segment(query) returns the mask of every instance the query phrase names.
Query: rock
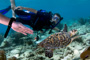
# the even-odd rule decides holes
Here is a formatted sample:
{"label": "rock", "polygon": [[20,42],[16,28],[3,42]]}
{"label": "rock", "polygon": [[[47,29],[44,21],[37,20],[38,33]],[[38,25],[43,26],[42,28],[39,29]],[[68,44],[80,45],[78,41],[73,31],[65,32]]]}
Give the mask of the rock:
{"label": "rock", "polygon": [[71,56],[70,54],[66,56],[62,59],[60,60],[72,60],[72,54]]}
{"label": "rock", "polygon": [[45,57],[39,55],[37,56],[36,56],[35,60],[45,60]]}
{"label": "rock", "polygon": [[20,50],[16,49],[15,49],[11,51],[11,54],[19,54],[20,52]]}
{"label": "rock", "polygon": [[10,46],[9,45],[8,41],[3,41],[1,44],[0,48],[1,47],[2,48]]}
{"label": "rock", "polygon": [[20,58],[19,54],[12,55],[15,56],[13,57]]}
{"label": "rock", "polygon": [[32,50],[27,50],[29,51],[24,52],[24,55],[27,57],[34,56],[34,53],[33,55]]}
{"label": "rock", "polygon": [[77,45],[73,48],[80,50],[84,48],[79,44],[80,45]]}
{"label": "rock", "polygon": [[74,50],[74,57],[77,58],[81,55],[80,54],[78,50],[76,50],[78,49]]}

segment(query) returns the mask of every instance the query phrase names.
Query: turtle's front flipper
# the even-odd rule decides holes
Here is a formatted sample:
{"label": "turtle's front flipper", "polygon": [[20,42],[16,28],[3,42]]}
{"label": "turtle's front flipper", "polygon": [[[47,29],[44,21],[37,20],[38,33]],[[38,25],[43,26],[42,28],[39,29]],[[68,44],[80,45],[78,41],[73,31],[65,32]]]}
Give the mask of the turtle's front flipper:
{"label": "turtle's front flipper", "polygon": [[71,42],[76,39],[80,37],[81,36],[76,36],[72,38],[71,37]]}
{"label": "turtle's front flipper", "polygon": [[51,50],[45,50],[45,56],[50,58],[53,57],[53,50],[49,49]]}

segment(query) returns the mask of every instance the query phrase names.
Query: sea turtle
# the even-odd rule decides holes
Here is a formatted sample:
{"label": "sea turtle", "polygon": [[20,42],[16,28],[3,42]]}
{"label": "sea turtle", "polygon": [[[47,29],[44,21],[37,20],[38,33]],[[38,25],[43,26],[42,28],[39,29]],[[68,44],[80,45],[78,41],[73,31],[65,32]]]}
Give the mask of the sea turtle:
{"label": "sea turtle", "polygon": [[75,35],[76,35],[77,31],[78,30],[72,30],[68,32],[67,31],[67,25],[65,24],[64,30],[61,32],[56,33],[51,35],[44,40],[38,44],[40,46],[44,48],[45,50],[45,56],[50,58],[53,57],[53,51],[54,49],[66,47],[68,45],[76,38],[77,38],[77,36],[75,37],[71,37]]}

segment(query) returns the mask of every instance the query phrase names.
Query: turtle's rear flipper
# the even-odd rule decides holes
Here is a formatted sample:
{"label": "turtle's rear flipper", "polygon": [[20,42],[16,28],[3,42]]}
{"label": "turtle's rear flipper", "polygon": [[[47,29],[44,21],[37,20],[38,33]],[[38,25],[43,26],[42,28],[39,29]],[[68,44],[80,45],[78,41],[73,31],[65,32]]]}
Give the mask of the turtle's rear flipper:
{"label": "turtle's rear flipper", "polygon": [[45,52],[45,56],[50,58],[53,57],[53,51],[51,50],[46,50]]}

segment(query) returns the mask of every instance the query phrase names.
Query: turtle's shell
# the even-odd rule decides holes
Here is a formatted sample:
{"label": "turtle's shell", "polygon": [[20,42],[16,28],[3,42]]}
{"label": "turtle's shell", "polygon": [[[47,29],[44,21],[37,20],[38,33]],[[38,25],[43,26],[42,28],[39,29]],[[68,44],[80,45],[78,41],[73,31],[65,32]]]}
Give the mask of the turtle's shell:
{"label": "turtle's shell", "polygon": [[39,44],[40,46],[46,49],[50,48],[48,49],[54,49],[66,47],[68,44],[69,46],[70,41],[71,43],[71,38],[69,33],[67,32],[61,32],[54,34],[50,36],[44,40],[40,43]]}

